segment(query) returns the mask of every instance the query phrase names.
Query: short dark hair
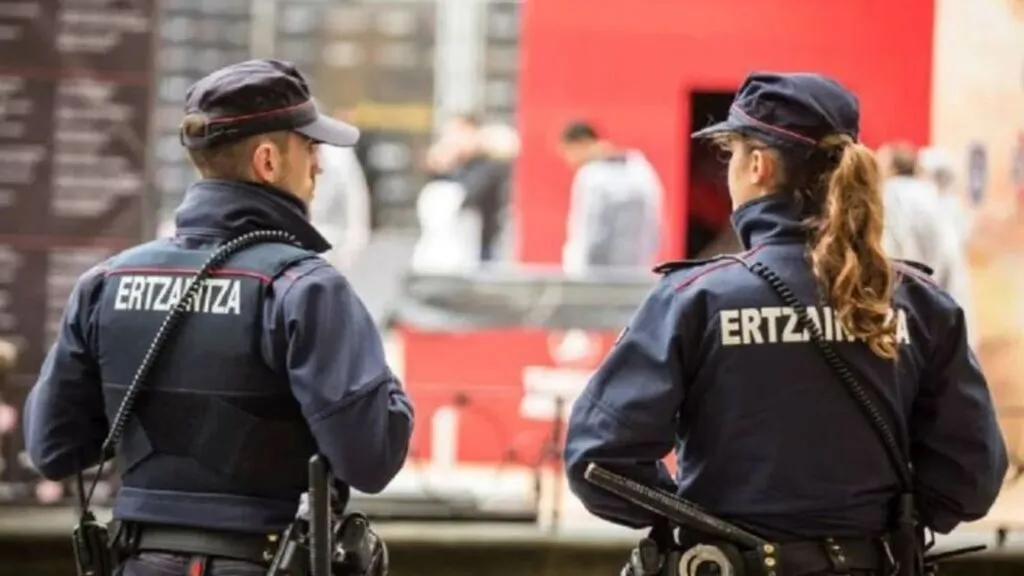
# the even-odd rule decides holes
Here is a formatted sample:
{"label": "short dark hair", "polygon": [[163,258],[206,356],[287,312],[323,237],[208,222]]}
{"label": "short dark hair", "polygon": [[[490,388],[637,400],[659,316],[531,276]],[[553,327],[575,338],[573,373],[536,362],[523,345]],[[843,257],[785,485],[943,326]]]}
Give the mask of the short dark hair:
{"label": "short dark hair", "polygon": [[[267,138],[277,146],[283,153],[287,153],[289,143],[287,131],[275,131],[230,141],[199,149],[186,149],[189,158],[196,169],[203,178],[243,181],[251,179],[248,165],[253,152],[263,137]],[[200,114],[188,114],[183,119],[180,129],[185,136],[201,137],[207,132],[207,119]]]}
{"label": "short dark hair", "polygon": [[563,128],[561,136],[561,141],[566,144],[596,141],[599,137],[597,130],[589,122],[578,120],[569,123]]}
{"label": "short dark hair", "polygon": [[917,174],[918,170],[917,154],[914,148],[911,144],[904,142],[890,144],[891,155],[889,161],[890,166],[888,168],[895,174],[899,176],[913,176]]}

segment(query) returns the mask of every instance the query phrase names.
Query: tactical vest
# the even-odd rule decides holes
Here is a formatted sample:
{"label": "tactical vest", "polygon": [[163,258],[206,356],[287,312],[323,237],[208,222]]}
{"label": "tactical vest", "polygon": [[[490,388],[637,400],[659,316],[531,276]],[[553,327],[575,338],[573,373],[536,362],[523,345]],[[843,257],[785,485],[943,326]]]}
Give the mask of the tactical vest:
{"label": "tactical vest", "polygon": [[[296,499],[307,486],[307,464],[317,447],[291,391],[284,366],[267,367],[260,348],[266,295],[272,281],[295,262],[314,257],[313,253],[286,244],[259,244],[235,254],[206,282],[154,365],[150,378],[143,383],[118,448],[123,486],[145,490],[234,495],[273,499]],[[102,376],[106,414],[111,423],[161,324],[213,250],[186,250],[161,240],[126,251],[111,261],[97,312],[95,342]]]}

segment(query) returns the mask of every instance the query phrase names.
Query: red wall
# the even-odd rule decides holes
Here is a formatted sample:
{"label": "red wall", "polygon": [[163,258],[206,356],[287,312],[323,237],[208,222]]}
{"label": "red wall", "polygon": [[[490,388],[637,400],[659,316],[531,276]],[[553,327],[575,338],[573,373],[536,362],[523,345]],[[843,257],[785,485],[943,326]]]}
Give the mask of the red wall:
{"label": "red wall", "polygon": [[557,135],[566,121],[580,117],[593,121],[613,142],[643,150],[660,173],[666,189],[664,257],[679,257],[684,229],[686,162],[689,146],[689,94],[693,91],[734,90],[750,70],[815,71],[835,76],[861,97],[863,138],[870,146],[889,139],[904,139],[920,145],[929,140],[933,21],[933,0],[845,0],[531,0],[524,3],[519,106],[522,153],[517,171],[515,202],[520,222],[519,258],[527,262],[558,262],[563,244],[571,173],[557,157]]}

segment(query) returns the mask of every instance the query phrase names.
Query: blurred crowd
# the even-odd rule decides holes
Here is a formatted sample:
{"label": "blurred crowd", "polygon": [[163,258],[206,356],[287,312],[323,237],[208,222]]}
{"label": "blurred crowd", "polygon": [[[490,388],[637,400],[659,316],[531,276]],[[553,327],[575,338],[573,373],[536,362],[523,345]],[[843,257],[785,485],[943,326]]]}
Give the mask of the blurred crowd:
{"label": "blurred crowd", "polygon": [[428,181],[417,197],[417,212],[421,232],[412,257],[412,269],[421,272],[458,272],[470,270],[482,264],[506,260],[510,257],[511,220],[510,197],[512,165],[519,152],[519,139],[515,130],[502,124],[484,123],[473,114],[459,114],[445,121],[425,160]]}
{"label": "blurred crowd", "polygon": [[[485,122],[473,114],[459,114],[445,120],[422,162],[428,178],[416,201],[421,234],[412,255],[411,269],[419,272],[450,273],[466,272],[485,264],[510,260],[515,226],[510,199],[512,167],[520,149],[517,132],[507,125]],[[560,136],[560,153],[573,174],[561,265],[568,274],[579,274],[612,267],[645,268],[655,264],[662,239],[662,180],[641,150],[619,146],[604,137],[592,123],[580,120],[567,123]],[[885,248],[893,258],[919,261],[933,268],[937,281],[969,311],[970,283],[965,253],[972,230],[971,214],[952,154],[937,148],[916,149],[910,144],[896,142],[883,145],[877,151],[886,201]],[[324,146],[321,153],[321,174],[311,212],[312,220],[336,248],[328,257],[341,269],[348,268],[365,247],[370,237],[369,196],[365,176],[353,151]],[[729,222],[731,207],[721,159],[707,149],[697,149],[689,194],[688,257],[703,258],[737,251],[741,248]]]}
{"label": "blurred crowd", "polygon": [[[420,272],[453,273],[468,271],[483,264],[507,259],[512,251],[509,243],[511,226],[510,193],[512,165],[519,152],[519,138],[514,128],[498,123],[485,123],[473,114],[460,114],[448,119],[441,125],[435,140],[422,160],[427,182],[417,195],[416,211],[419,222],[420,236],[413,251],[411,267]],[[366,175],[354,150],[320,146],[320,174],[310,212],[311,221],[335,248],[325,257],[341,270],[350,270],[368,244],[371,235],[370,198]],[[339,111],[335,115],[347,120],[347,111]]]}
{"label": "blurred crowd", "polygon": [[906,143],[890,143],[879,148],[877,155],[884,180],[885,222],[884,247],[891,257],[924,263],[933,269],[935,279],[963,307],[967,322],[969,336],[976,345],[977,331],[974,326],[970,277],[966,251],[971,227],[970,212],[965,201],[966,191],[957,190],[955,167],[950,155],[938,148],[928,148],[918,151]]}
{"label": "blurred crowd", "polygon": [[[417,196],[416,210],[420,233],[412,252],[410,268],[417,273],[461,273],[512,260],[515,220],[510,198],[514,164],[521,148],[517,131],[508,125],[486,121],[466,112],[442,121],[421,165],[428,178]],[[577,120],[567,123],[559,136],[561,157],[573,173],[561,265],[567,275],[584,275],[612,268],[641,269],[652,267],[659,257],[663,233],[663,186],[659,175],[641,150],[615,144],[590,122]],[[934,270],[936,280],[962,305],[971,326],[971,289],[966,250],[975,228],[965,183],[957,172],[957,163],[950,152],[932,147],[917,149],[908,143],[892,142],[878,147],[877,157],[884,182],[883,191],[886,208],[885,248],[891,257],[922,262]],[[310,208],[310,219],[335,248],[325,257],[341,270],[350,270],[371,240],[371,202],[367,178],[354,149],[322,146],[316,193]],[[697,146],[693,153],[688,204],[687,258],[708,258],[742,249],[728,219],[732,209],[722,161],[710,147]],[[349,110],[336,110],[337,118],[352,119]],[[159,232],[164,236],[174,230],[166,223]]]}
{"label": "blurred crowd", "polygon": [[[506,124],[485,122],[473,114],[463,113],[444,120],[422,163],[428,180],[418,194],[416,207],[420,235],[411,257],[411,270],[422,273],[456,273],[511,260],[515,221],[510,199],[512,169],[520,147],[518,133]],[[568,274],[585,274],[609,268],[647,268],[657,259],[662,233],[662,183],[654,168],[640,150],[621,147],[604,138],[591,123],[575,120],[566,125],[560,137],[560,152],[566,164],[574,172],[562,264]],[[368,193],[364,174],[353,152],[322,147],[320,176],[311,210],[311,220],[336,247],[328,258],[340,268],[347,269],[365,247],[370,233]]]}

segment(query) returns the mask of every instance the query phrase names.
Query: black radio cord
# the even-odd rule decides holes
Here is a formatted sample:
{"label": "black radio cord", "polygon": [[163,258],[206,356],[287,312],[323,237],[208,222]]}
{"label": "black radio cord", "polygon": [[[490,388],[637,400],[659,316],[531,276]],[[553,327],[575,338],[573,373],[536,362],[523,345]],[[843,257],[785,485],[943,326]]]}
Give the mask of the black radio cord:
{"label": "black radio cord", "polygon": [[824,360],[867,419],[878,437],[892,466],[903,491],[913,492],[913,476],[909,461],[877,404],[871,398],[869,393],[853,374],[850,368],[826,339],[820,326],[810,318],[807,308],[784,281],[771,269],[760,262],[747,263],[741,260],[751,271],[769,284],[785,305],[793,309],[804,328],[808,331],[812,344],[817,347]]}
{"label": "black radio cord", "polygon": [[254,245],[265,243],[284,243],[301,246],[294,235],[278,230],[262,230],[247,233],[230,240],[219,247],[207,260],[191,280],[185,292],[165,318],[141,362],[111,424],[110,431],[102,445],[100,462],[95,476],[87,493],[83,493],[84,486],[83,469],[78,472],[79,497],[82,517],[86,515],[106,462],[115,456],[117,445],[123,434],[141,388],[170,340],[171,336],[194,305],[194,301],[206,280],[233,255]]}

